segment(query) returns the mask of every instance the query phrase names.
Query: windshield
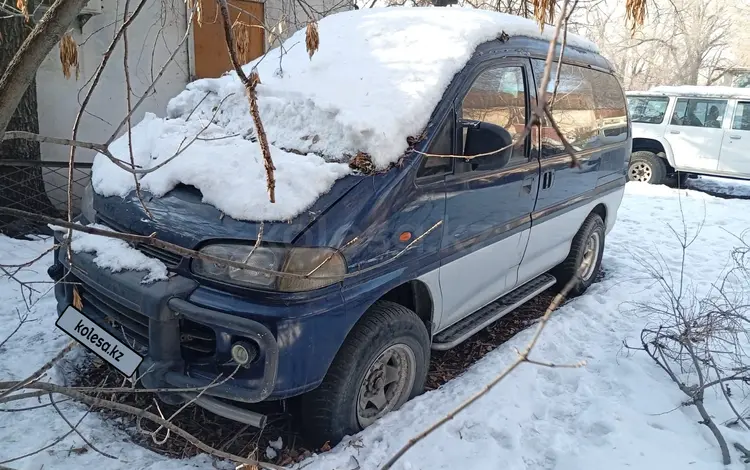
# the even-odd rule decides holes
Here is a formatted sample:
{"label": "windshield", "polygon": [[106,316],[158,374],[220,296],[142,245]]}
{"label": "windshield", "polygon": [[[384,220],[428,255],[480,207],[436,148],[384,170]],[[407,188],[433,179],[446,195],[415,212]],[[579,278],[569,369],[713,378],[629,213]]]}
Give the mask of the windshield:
{"label": "windshield", "polygon": [[628,107],[632,122],[659,124],[663,121],[669,100],[667,97],[631,96],[627,98],[628,103]]}

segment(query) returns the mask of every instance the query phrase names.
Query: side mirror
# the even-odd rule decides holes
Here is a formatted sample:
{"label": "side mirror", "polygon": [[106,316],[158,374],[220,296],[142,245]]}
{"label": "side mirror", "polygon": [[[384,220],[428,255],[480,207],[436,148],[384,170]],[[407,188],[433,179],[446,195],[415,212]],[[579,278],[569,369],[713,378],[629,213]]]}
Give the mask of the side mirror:
{"label": "side mirror", "polygon": [[464,155],[469,156],[494,152],[490,154],[478,157],[469,160],[473,169],[498,169],[504,167],[509,161],[513,152],[513,147],[509,147],[513,141],[511,134],[505,128],[487,122],[468,120],[462,120],[458,123],[463,127],[467,129],[465,136]]}

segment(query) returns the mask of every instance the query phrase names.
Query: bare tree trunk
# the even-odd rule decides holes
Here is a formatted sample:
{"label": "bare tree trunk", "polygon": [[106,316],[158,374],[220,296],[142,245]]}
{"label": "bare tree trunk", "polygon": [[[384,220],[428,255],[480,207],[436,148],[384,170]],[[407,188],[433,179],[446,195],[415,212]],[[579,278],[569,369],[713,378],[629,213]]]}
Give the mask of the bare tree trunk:
{"label": "bare tree trunk", "polygon": [[[0,206],[20,209],[52,216],[59,215],[46,194],[41,168],[3,164],[2,160],[18,160],[41,161],[40,144],[34,141],[21,139],[0,141]],[[16,109],[3,105],[0,114],[10,114],[8,125],[11,129],[39,133],[35,73],[27,77],[29,84],[22,95]],[[3,39],[0,43],[0,70],[5,70],[31,31],[31,26],[20,17],[0,18],[0,35]],[[18,237],[36,231],[37,227],[27,221],[7,216],[0,216],[0,233]]]}
{"label": "bare tree trunk", "polygon": [[[14,57],[4,69],[0,84],[0,138],[1,138],[8,127],[12,116],[35,77],[36,71],[54,46],[61,38],[88,0],[56,0],[16,52]],[[4,35],[3,42],[14,40]]]}

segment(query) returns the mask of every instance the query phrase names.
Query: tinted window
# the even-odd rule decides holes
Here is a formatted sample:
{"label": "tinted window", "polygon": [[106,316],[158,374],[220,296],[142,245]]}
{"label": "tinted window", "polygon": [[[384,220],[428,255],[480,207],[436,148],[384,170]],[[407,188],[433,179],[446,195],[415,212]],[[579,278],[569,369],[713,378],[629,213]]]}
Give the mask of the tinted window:
{"label": "tinted window", "polygon": [[[452,115],[445,119],[443,124],[431,143],[426,153],[436,155],[453,155],[453,128],[454,120]],[[454,158],[448,157],[439,157],[423,156],[423,160],[416,177],[421,177],[439,175],[451,172]]]}
{"label": "tinted window", "polygon": [[[483,71],[476,79],[464,98],[462,105],[462,118],[490,123],[503,128],[509,133],[509,143],[518,135],[523,133],[526,122],[526,91],[522,67],[493,67]],[[521,144],[513,148],[510,160],[505,166],[502,158],[493,156],[481,157],[472,160],[472,168],[476,170],[488,170],[516,164],[522,162],[526,162],[525,151],[525,146]],[[467,129],[464,129],[464,137],[463,141],[465,146]]]}
{"label": "tinted window", "polygon": [[675,109],[671,121],[672,125],[709,128],[720,128],[725,112],[727,104],[726,100],[691,99],[683,98],[678,98],[676,104]]}
{"label": "tinted window", "polygon": [[594,70],[584,69],[584,73],[593,86],[596,118],[598,127],[601,131],[599,138],[604,145],[627,140],[628,126],[628,120],[626,102],[622,89],[617,79],[612,75]]}
{"label": "tinted window", "polygon": [[750,131],[750,102],[738,102],[733,121],[732,125],[732,129],[739,130],[746,130]]}
{"label": "tinted window", "polygon": [[658,124],[663,121],[669,101],[668,97],[639,97],[635,96],[628,98],[628,103],[631,119],[634,122]]}
{"label": "tinted window", "polygon": [[[551,108],[551,114],[563,134],[572,146],[580,150],[598,146],[598,136],[599,132],[593,86],[587,75],[586,70],[580,67],[563,64],[560,75],[556,98]],[[565,152],[563,144],[557,133],[546,118],[542,125],[542,156],[556,155]],[[537,78],[537,83],[541,83],[544,67],[544,60],[534,60],[534,71]],[[552,94],[556,84],[557,65],[552,66],[550,81],[548,85],[548,93]]]}

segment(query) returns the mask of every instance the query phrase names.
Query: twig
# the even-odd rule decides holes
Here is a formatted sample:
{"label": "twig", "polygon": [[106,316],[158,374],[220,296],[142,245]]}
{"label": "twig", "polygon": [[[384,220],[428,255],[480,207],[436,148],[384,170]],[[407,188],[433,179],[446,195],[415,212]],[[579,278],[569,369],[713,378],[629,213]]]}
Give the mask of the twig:
{"label": "twig", "polygon": [[[242,457],[218,450],[204,443],[194,436],[181,428],[156,415],[145,410],[128,405],[101,398],[89,396],[69,389],[69,388],[46,382],[38,382],[36,386],[50,393],[56,393],[64,395],[95,408],[103,408],[118,411],[149,420],[157,424],[162,425],[181,437],[202,451],[216,457],[250,465],[255,465],[270,470],[285,470],[283,467]],[[59,439],[53,445],[63,439]],[[67,435],[72,434],[71,430]]]}
{"label": "twig", "polygon": [[28,320],[28,314],[21,315],[20,312],[16,311],[19,316],[19,323],[15,328],[0,344],[0,351],[2,348],[19,330]]}
{"label": "twig", "polygon": [[49,395],[50,403],[61,417],[71,429],[73,431],[93,450],[103,456],[114,460],[118,460],[116,457],[100,450],[95,446],[88,440],[83,435],[77,428],[81,421],[80,421],[75,425],[72,424],[62,412],[55,401],[52,393],[47,394]]}
{"label": "twig", "polygon": [[[19,408],[0,408],[0,412],[8,412],[6,413],[29,411],[47,407],[53,405],[49,401],[48,403],[44,403],[37,405],[27,407]],[[67,398],[57,402],[58,404],[67,402],[72,400],[71,398]],[[46,392],[39,392],[39,396],[43,396]],[[12,397],[16,397],[13,394]]]}
{"label": "twig", "polygon": [[[132,90],[130,78],[129,63],[129,45],[128,41],[127,30],[124,30],[122,38],[123,42],[123,63],[126,93],[127,117],[127,130],[128,150],[131,167],[135,172],[135,160],[132,145],[132,124],[131,117],[132,113],[131,90]],[[146,205],[142,195],[139,179],[137,174],[133,173],[134,184],[137,197],[145,213],[149,219],[153,220],[153,215]],[[123,21],[127,23],[128,17],[130,0],[125,0],[124,7],[124,17]]]}
{"label": "twig", "polygon": [[[68,432],[56,439],[51,443],[41,448],[23,455],[16,457],[0,462],[0,465],[20,460],[35,455],[56,445],[65,439],[72,434],[73,434],[74,430],[67,431]],[[74,427],[78,428],[77,427],[90,412],[92,408],[89,409],[78,421]]]}
{"label": "twig", "polygon": [[[194,15],[194,10],[192,10],[187,21],[187,27],[185,33],[167,60],[133,107],[123,120],[117,125],[114,131],[106,143],[107,146],[112,143],[121,129],[125,126],[128,120],[131,119],[132,115],[149,96],[162,76],[166,71],[167,67],[173,62],[176,56],[181,50],[187,39],[189,37],[192,26],[192,19]],[[128,21],[132,21],[133,17],[137,14],[138,10],[137,8]]]}
{"label": "twig", "polygon": [[275,203],[275,181],[274,172],[275,168],[273,163],[267,138],[260,115],[257,100],[256,86],[261,82],[257,72],[253,71],[250,78],[245,74],[237,58],[229,13],[227,0],[216,0],[220,8],[222,17],[225,35],[225,39],[228,51],[234,69],[245,88],[249,103],[250,111],[256,131],[258,135],[258,140],[264,161],[269,199],[271,203]]}
{"label": "twig", "polygon": [[[238,269],[250,269],[264,274],[301,279],[307,279],[311,277],[306,274],[293,273],[278,271],[257,267],[250,267],[244,263],[206,254],[171,243],[163,241],[153,236],[148,236],[129,234],[105,230],[70,222],[60,219],[4,207],[0,207],[0,214],[11,215],[85,233],[123,240],[131,243],[144,244],[160,248],[182,256],[203,260]],[[314,276],[313,279],[339,281],[358,276],[382,267],[391,263],[400,257],[437,228],[444,222],[440,220],[395,255],[381,262],[362,269],[337,276]]]}
{"label": "twig", "polygon": [[19,382],[15,385],[0,393],[0,401],[11,393],[28,385],[39,378],[51,368],[64,356],[78,344],[72,340],[70,343],[51,359],[40,368],[25,379]]}
{"label": "twig", "polygon": [[[104,55],[96,71],[90,87],[85,96],[74,122],[71,140],[76,140],[82,117],[94,91],[97,87],[106,66],[119,40],[124,32],[136,18],[147,2],[147,0],[140,0],[140,1],[133,13],[127,21],[125,21],[115,35]],[[73,173],[77,146],[71,146],[69,156],[69,160],[67,192],[67,216],[68,222],[72,222],[73,218],[73,188],[74,180]],[[72,250],[68,244],[68,258],[72,260]],[[68,239],[72,239],[72,229],[68,229]]]}

